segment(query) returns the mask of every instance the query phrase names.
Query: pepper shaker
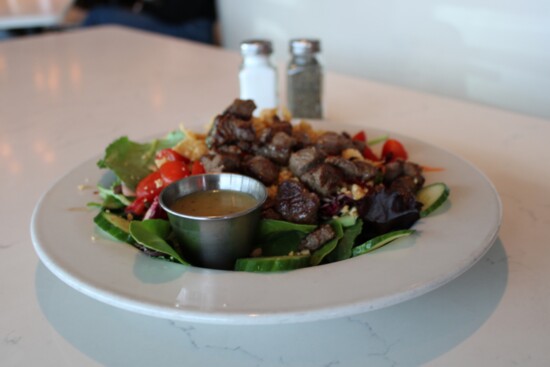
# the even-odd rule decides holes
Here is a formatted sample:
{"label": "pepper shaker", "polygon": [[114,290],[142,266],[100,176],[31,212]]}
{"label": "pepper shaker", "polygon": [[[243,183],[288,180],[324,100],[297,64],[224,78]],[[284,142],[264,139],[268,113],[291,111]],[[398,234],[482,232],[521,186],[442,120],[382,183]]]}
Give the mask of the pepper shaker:
{"label": "pepper shaker", "polygon": [[273,51],[271,42],[267,40],[247,40],[240,43],[241,54],[243,58],[239,74],[240,90],[240,99],[252,99],[258,108],[255,110],[257,114],[263,109],[270,109],[277,108],[278,103],[277,92],[277,72],[275,67],[271,64],[270,57]]}
{"label": "pepper shaker", "polygon": [[323,117],[322,94],[323,75],[322,66],[318,60],[317,56],[320,51],[320,41],[313,39],[294,39],[290,41],[290,47],[291,59],[287,67],[287,87],[288,109],[294,117],[319,119]]}

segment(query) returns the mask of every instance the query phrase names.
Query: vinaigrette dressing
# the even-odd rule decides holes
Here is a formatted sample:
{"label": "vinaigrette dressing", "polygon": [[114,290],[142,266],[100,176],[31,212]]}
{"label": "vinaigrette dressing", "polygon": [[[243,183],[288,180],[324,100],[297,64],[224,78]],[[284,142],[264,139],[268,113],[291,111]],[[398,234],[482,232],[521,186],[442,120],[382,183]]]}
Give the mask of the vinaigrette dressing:
{"label": "vinaigrette dressing", "polygon": [[232,190],[210,190],[195,192],[177,199],[171,206],[172,210],[185,215],[200,217],[212,217],[225,216],[245,211],[253,207],[257,204],[257,200],[252,195]]}

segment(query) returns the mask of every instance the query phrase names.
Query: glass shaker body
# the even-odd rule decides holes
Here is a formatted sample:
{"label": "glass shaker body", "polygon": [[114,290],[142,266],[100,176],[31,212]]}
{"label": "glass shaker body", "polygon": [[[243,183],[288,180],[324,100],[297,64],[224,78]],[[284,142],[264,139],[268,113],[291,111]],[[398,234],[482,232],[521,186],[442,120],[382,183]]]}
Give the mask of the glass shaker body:
{"label": "glass shaker body", "polygon": [[[323,89],[323,68],[317,57],[317,53],[319,49],[318,41],[304,40],[293,40],[290,46],[292,56],[287,68],[287,89],[288,109],[294,117],[303,118],[314,118],[319,119],[323,117],[323,103],[322,99]],[[297,46],[296,42],[300,42]]]}
{"label": "glass shaker body", "polygon": [[277,91],[277,72],[275,67],[271,64],[270,55],[272,51],[270,42],[262,40],[253,40],[249,41],[245,41],[241,43],[241,51],[243,58],[239,72],[240,98],[253,100],[257,107],[254,113],[258,114],[261,110],[277,108],[278,104]]}

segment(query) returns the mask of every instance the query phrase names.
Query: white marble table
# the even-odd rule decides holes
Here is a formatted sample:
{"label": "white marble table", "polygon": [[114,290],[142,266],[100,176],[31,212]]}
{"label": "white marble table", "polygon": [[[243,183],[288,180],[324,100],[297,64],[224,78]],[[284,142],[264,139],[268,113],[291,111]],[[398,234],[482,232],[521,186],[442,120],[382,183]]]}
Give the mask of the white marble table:
{"label": "white marble table", "polygon": [[99,154],[110,141],[123,134],[138,139],[174,129],[180,122],[199,127],[236,96],[239,55],[221,49],[115,28],[106,28],[62,34],[38,36],[0,43],[0,198],[0,366],[303,366],[545,366],[550,364],[550,247],[548,243],[550,220],[550,172],[546,161],[550,153],[550,121],[543,120],[331,73],[326,80],[328,116],[331,120],[395,131],[439,145],[467,159],[487,174],[501,195],[504,213],[499,237],[485,257],[464,274],[443,287],[415,299],[387,308],[346,318],[316,322],[273,326],[221,326],[176,322],[144,316],[106,305],[77,292],[60,281],[41,264],[33,249],[29,232],[30,216],[39,196],[59,177],[88,158]]}
{"label": "white marble table", "polygon": [[68,8],[73,2],[73,0],[0,0],[0,30],[42,27],[52,27],[60,24]]}

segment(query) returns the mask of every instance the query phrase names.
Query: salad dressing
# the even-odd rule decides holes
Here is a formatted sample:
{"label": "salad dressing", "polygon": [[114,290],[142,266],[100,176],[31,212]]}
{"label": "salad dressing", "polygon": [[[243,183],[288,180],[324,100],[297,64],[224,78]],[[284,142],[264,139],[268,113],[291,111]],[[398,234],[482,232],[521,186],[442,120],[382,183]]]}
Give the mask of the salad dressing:
{"label": "salad dressing", "polygon": [[209,190],[207,191],[200,191],[189,194],[175,200],[171,207],[173,211],[186,215],[198,217],[220,217],[242,212],[254,207],[258,201],[250,194],[232,190]]}

